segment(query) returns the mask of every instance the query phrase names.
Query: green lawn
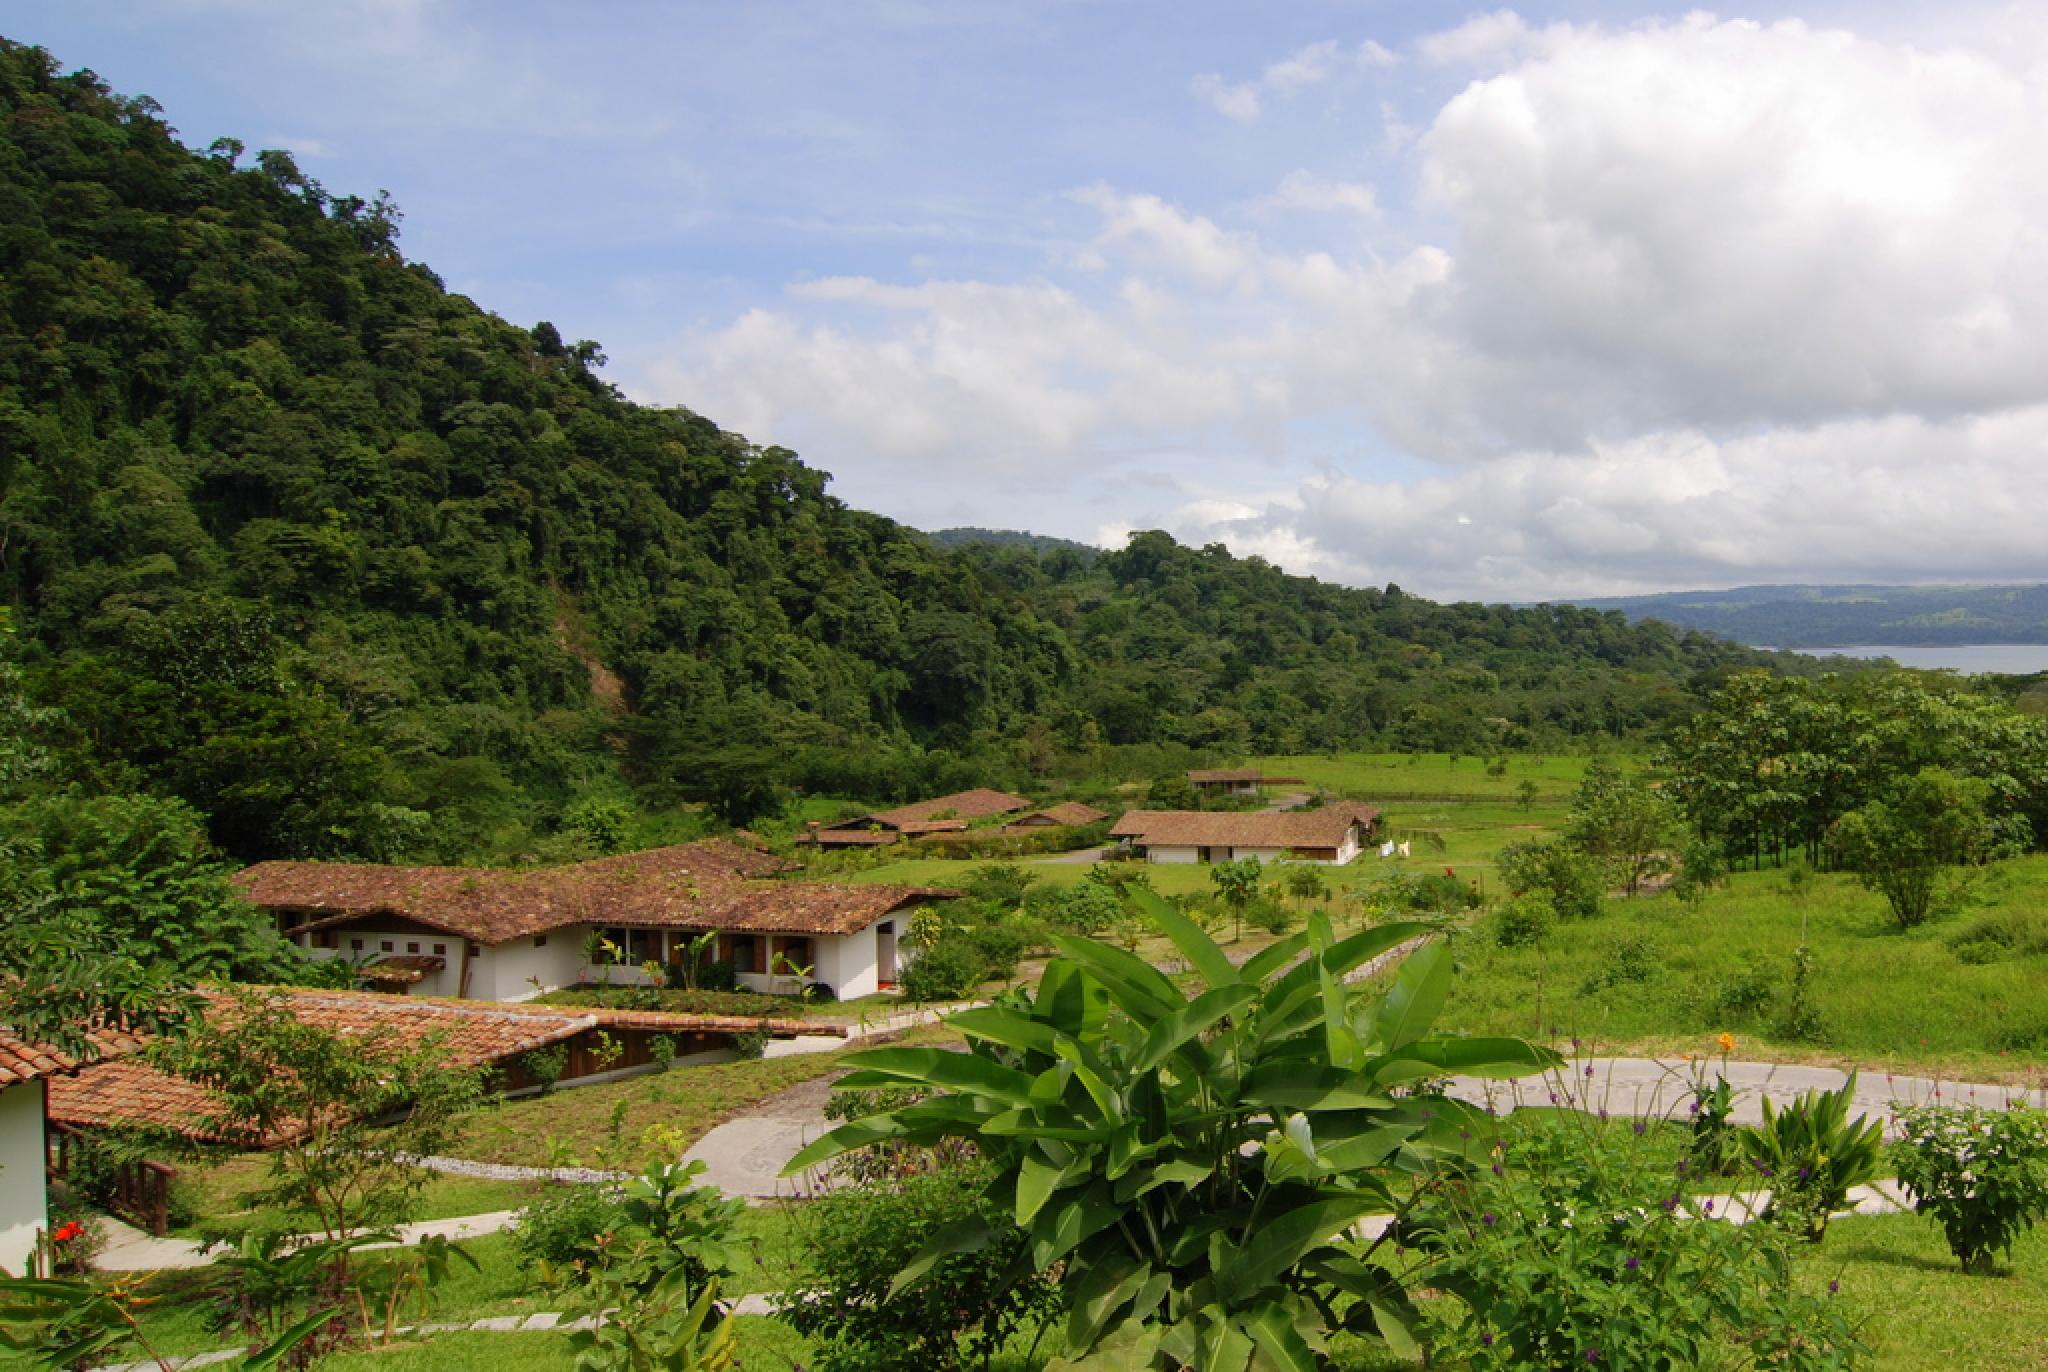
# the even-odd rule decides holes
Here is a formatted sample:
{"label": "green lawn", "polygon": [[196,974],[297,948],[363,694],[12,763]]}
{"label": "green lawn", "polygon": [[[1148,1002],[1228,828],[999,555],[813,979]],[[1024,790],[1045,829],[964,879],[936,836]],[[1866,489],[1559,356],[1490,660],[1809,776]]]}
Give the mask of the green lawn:
{"label": "green lawn", "polygon": [[[177,1184],[181,1201],[199,1216],[194,1222],[172,1229],[172,1237],[197,1238],[248,1229],[308,1232],[316,1226],[309,1215],[270,1208],[249,1208],[245,1196],[268,1183],[268,1159],[263,1155],[245,1154],[203,1164],[180,1164]],[[414,1218],[428,1220],[521,1208],[538,1189],[537,1184],[437,1175],[425,1186]]]}
{"label": "green lawn", "polygon": [[[765,1098],[809,1080],[843,1071],[847,1050],[692,1066],[498,1103],[472,1115],[453,1153],[468,1159],[532,1166],[586,1166],[633,1170],[655,1154],[645,1141],[648,1131],[658,1126],[671,1130],[683,1146]],[[955,1037],[942,1028],[924,1028],[905,1037],[912,1042],[945,1042]]]}
{"label": "green lawn", "polygon": [[1579,787],[1589,758],[1579,755],[1512,755],[1506,758],[1506,770],[1498,776],[1489,774],[1487,759],[1470,756],[1454,758],[1444,753],[1383,754],[1287,755],[1254,758],[1251,763],[1271,775],[1298,777],[1311,786],[1360,799],[1435,797],[1478,798],[1486,797],[1515,798],[1523,781],[1533,781],[1543,797],[1567,798]]}
{"label": "green lawn", "polygon": [[[1985,874],[1984,909],[1904,932],[1895,927],[1881,901],[1844,876],[1816,876],[1804,894],[1795,897],[1783,872],[1741,873],[1695,911],[1668,894],[1613,901],[1598,919],[1561,924],[1541,948],[1499,948],[1486,919],[1458,943],[1459,966],[1445,1020],[1458,1029],[1536,1037],[1579,1036],[1600,1051],[1705,1051],[1712,1036],[1727,1030],[1740,1038],[1739,1056],[1767,1060],[1813,1060],[1981,1080],[2030,1080],[2048,1063],[2048,953],[1981,965],[1963,963],[1948,944],[1956,929],[1984,912],[2034,910],[2048,902],[2048,855],[2004,862]],[[1803,919],[1815,961],[1810,993],[1827,1032],[1822,1043],[1790,1042],[1774,1030],[1785,1004]],[[1738,1009],[1744,989],[1759,990],[1770,1002],[1761,1012]],[[1632,955],[1642,979],[1613,981]]]}

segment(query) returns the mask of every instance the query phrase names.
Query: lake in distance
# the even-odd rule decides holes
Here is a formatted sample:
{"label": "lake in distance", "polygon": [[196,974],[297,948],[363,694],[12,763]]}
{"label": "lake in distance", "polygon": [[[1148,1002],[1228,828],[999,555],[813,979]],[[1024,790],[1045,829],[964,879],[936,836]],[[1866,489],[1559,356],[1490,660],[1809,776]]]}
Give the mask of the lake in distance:
{"label": "lake in distance", "polygon": [[1815,656],[1889,657],[1903,667],[1922,669],[1952,669],[1966,674],[1990,672],[2012,674],[2027,674],[2048,671],[2048,644],[2005,644],[1912,645],[1873,645],[1787,649]]}

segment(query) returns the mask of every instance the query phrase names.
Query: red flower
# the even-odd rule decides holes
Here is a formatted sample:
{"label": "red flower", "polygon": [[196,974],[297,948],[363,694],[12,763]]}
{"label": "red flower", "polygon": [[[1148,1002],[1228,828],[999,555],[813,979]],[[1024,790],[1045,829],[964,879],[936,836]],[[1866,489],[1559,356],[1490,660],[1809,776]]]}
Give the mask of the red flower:
{"label": "red flower", "polygon": [[80,1223],[73,1221],[63,1225],[51,1236],[53,1242],[61,1243],[68,1242],[81,1236],[84,1232],[84,1228]]}

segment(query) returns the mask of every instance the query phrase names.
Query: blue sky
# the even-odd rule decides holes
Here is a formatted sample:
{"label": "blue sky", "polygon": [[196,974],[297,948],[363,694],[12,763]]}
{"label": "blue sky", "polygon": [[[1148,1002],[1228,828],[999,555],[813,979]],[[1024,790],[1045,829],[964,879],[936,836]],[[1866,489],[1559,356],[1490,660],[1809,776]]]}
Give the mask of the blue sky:
{"label": "blue sky", "polygon": [[2044,579],[2032,514],[2048,493],[2048,185],[2037,133],[2048,110],[2048,31],[2027,6],[1763,6],[1720,14],[1566,3],[1502,11],[1416,4],[509,3],[504,0],[53,0],[10,5],[4,31],[160,102],[187,142],[286,146],[331,190],[392,193],[405,213],[403,247],[490,310],[604,344],[610,377],[638,399],[687,406],[835,473],[842,497],[926,527],[975,522],[1113,543],[1129,527],[1164,527],[1348,582],[1394,581],[1425,594],[1510,598],[1777,580]]}

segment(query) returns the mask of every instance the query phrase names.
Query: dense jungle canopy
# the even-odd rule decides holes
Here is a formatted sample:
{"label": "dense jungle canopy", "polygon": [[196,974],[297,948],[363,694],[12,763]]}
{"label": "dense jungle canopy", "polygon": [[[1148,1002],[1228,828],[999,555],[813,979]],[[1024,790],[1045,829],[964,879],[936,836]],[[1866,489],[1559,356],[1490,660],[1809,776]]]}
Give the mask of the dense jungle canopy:
{"label": "dense jungle canopy", "polygon": [[1333,586],[1153,532],[1102,555],[1047,540],[939,542],[829,496],[827,473],[685,410],[633,404],[602,378],[599,345],[499,319],[399,252],[396,206],[322,188],[281,151],[184,147],[154,101],[115,94],[89,70],[67,75],[46,51],[0,41],[0,576],[24,683],[66,785],[180,799],[234,856],[470,857],[507,821],[544,833],[591,796],[708,800],[731,818],[761,811],[789,785],[879,799],[1117,759],[1119,749],[1248,752],[1370,747],[1488,750],[1637,735],[1681,719],[1733,669],[1767,659],[1701,635],[1578,608],[1438,605],[1398,591]]}

